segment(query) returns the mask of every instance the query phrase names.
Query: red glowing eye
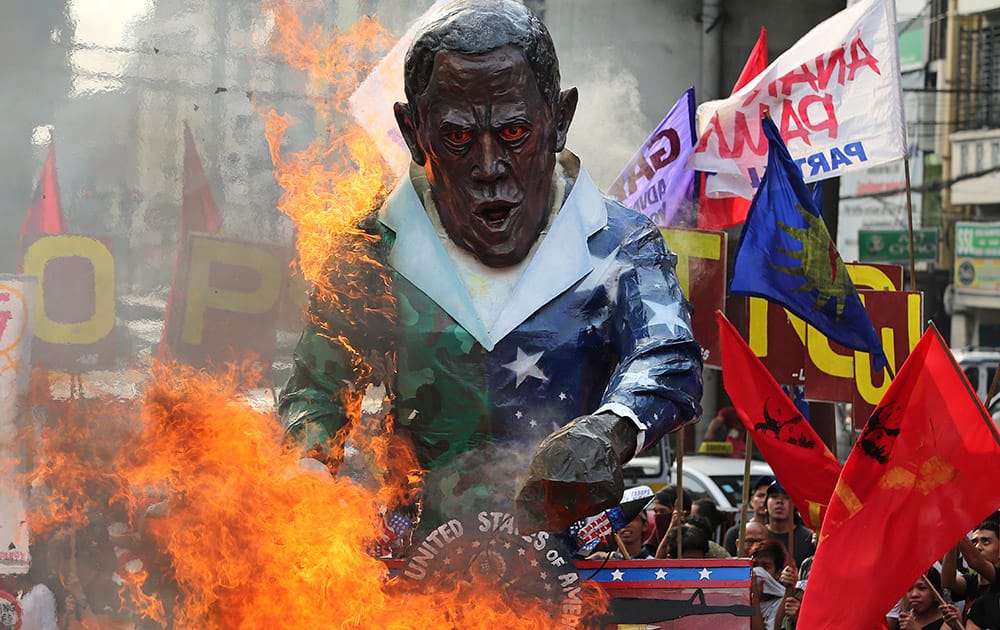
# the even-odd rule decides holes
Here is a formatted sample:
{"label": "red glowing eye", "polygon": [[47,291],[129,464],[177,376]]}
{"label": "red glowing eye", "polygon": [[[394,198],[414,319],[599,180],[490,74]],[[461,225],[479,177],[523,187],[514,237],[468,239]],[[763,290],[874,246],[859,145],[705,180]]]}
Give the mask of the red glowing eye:
{"label": "red glowing eye", "polygon": [[456,130],[446,133],[445,136],[446,140],[451,143],[457,145],[463,145],[469,142],[473,136],[468,130]]}
{"label": "red glowing eye", "polygon": [[511,125],[501,129],[499,133],[501,138],[506,141],[516,141],[526,136],[529,130],[527,126],[523,125]]}

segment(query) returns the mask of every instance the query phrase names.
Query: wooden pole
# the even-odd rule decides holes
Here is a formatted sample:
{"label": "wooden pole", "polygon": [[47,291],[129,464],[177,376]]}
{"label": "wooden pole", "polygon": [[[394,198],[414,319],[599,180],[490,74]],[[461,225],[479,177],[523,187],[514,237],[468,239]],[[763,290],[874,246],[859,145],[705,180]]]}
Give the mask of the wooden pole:
{"label": "wooden pole", "polygon": [[913,222],[913,213],[911,197],[911,179],[908,155],[904,160],[905,186],[909,251],[910,291],[916,291],[915,248]]}
{"label": "wooden pole", "polygon": [[630,560],[631,558],[625,545],[618,532],[614,532],[613,537],[620,552],[625,560]]}
{"label": "wooden pole", "polygon": [[753,441],[751,436],[748,432],[745,439],[745,458],[743,475],[742,498],[742,516],[739,529],[739,543],[737,551],[737,557],[744,557],[746,548],[745,537],[747,523],[751,517],[748,512],[750,492],[750,470],[752,458]]}
{"label": "wooden pole", "polygon": [[984,405],[989,412],[989,406],[993,398],[997,393],[999,383],[1000,385],[1000,362],[998,364],[994,374]]}
{"label": "wooden pole", "polygon": [[796,510],[789,497],[789,502],[791,506],[792,523],[791,529],[789,533],[787,549],[788,557],[786,564],[792,567],[797,573],[798,569],[797,563],[795,559],[794,552],[795,547],[794,542],[794,537],[797,526],[796,521]]}
{"label": "wooden pole", "polygon": [[685,446],[685,428],[683,424],[676,434],[677,438],[677,477],[675,482],[676,492],[674,511],[677,513],[680,524],[680,528],[677,533],[677,553],[676,558],[679,559],[683,557],[683,545],[682,545],[684,521],[683,516],[683,461]]}

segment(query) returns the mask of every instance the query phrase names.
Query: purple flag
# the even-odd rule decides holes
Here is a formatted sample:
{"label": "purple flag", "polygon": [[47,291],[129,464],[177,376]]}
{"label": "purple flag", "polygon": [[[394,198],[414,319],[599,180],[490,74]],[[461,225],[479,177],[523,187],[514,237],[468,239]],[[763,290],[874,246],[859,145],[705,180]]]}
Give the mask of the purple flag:
{"label": "purple flag", "polygon": [[695,171],[684,169],[696,141],[695,126],[695,96],[693,87],[687,90],[649,137],[610,187],[608,193],[626,205],[650,217],[658,227],[669,227],[678,223],[685,213],[677,211],[685,208],[693,209]]}

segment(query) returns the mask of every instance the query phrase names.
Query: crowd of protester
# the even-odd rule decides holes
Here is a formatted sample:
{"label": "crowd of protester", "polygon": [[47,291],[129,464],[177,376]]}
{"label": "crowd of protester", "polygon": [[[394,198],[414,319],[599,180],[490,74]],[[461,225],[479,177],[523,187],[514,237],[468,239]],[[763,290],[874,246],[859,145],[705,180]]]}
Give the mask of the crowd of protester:
{"label": "crowd of protester", "polygon": [[[588,556],[593,559],[714,558],[749,557],[753,566],[751,601],[753,630],[787,630],[795,628],[817,543],[817,533],[805,527],[781,484],[769,475],[753,480],[741,546],[741,524],[738,520],[726,529],[726,517],[709,498],[693,501],[687,492],[683,493],[678,512],[677,488],[670,484],[656,493],[650,506],[619,532],[623,546],[612,545]],[[1000,630],[1000,514],[1000,510],[965,536],[904,593],[895,607],[886,613],[886,623],[891,630]]]}

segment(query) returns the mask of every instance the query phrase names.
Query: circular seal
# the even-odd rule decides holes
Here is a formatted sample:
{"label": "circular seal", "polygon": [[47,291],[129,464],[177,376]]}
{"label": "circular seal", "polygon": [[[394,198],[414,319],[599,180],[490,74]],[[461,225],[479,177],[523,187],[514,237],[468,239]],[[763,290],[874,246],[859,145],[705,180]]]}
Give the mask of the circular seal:
{"label": "circular seal", "polygon": [[481,579],[494,583],[509,601],[518,602],[536,600],[553,607],[553,616],[559,616],[561,628],[578,626],[583,594],[579,575],[570,553],[561,539],[546,531],[523,536],[517,532],[513,514],[501,511],[482,511],[475,514],[449,520],[429,533],[422,541],[414,544],[400,574],[406,580],[422,585],[453,584],[457,581],[472,582]]}
{"label": "circular seal", "polygon": [[0,590],[0,630],[20,630],[22,626],[22,611],[16,597],[5,591]]}
{"label": "circular seal", "polygon": [[958,279],[961,284],[968,286],[974,282],[975,278],[975,266],[969,261],[964,261],[959,265],[958,274]]}

